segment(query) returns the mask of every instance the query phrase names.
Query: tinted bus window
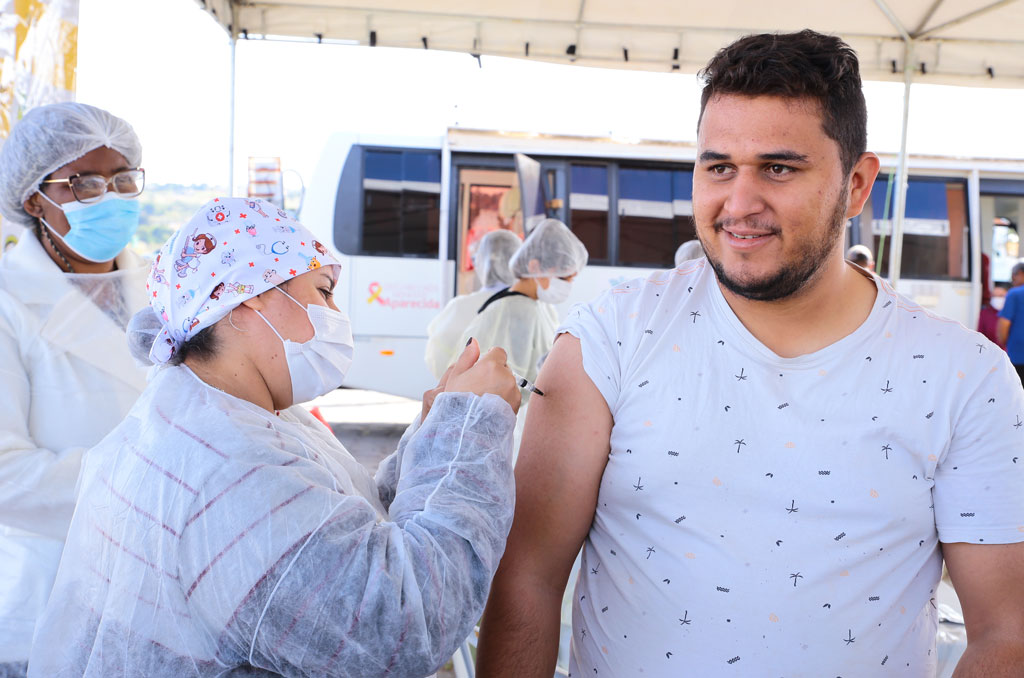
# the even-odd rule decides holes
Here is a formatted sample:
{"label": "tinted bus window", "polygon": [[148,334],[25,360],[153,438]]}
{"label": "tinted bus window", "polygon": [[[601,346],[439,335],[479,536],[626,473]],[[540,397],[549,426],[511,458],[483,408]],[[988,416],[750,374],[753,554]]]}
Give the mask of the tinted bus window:
{"label": "tinted bus window", "polygon": [[658,267],[673,267],[674,253],[679,244],[696,237],[692,213],[692,171],[621,167],[619,173],[619,196],[617,206],[619,217],[619,264]]}
{"label": "tinted bus window", "polygon": [[[967,189],[966,180],[917,177],[911,176],[908,181],[901,262],[901,277],[918,279],[969,280],[969,241],[967,207]],[[883,175],[875,183],[862,217],[871,219],[872,244],[877,260],[880,248],[884,247],[880,261],[876,266],[880,274],[887,275],[891,250],[892,216],[894,199],[889,186],[895,183]]]}
{"label": "tinted bus window", "polygon": [[363,254],[436,256],[438,251],[441,161],[438,152],[406,151],[369,151],[365,153],[363,184],[363,210],[361,250]]}
{"label": "tinted bus window", "polygon": [[589,254],[589,261],[593,263],[608,263],[608,211],[609,207],[608,186],[608,167],[601,165],[584,165],[572,164],[570,174],[570,194],[569,198],[570,216],[569,226],[586,247]]}

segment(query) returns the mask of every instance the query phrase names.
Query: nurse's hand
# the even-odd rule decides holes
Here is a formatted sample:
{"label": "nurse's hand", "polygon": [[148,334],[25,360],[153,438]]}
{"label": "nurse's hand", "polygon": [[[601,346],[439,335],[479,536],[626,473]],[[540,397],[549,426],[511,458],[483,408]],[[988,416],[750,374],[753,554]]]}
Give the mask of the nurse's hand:
{"label": "nurse's hand", "polygon": [[507,353],[502,349],[496,346],[479,358],[479,345],[475,339],[471,339],[470,343],[452,367],[446,381],[444,391],[449,392],[471,392],[481,396],[487,393],[498,395],[510,405],[514,412],[518,412],[521,401],[521,394],[512,372],[507,364]]}
{"label": "nurse's hand", "polygon": [[437,386],[423,393],[420,421],[425,421],[435,398],[441,393],[445,392],[446,384],[456,365],[459,361],[468,360],[470,365],[478,359],[479,355],[479,347],[477,343],[471,339],[457,361],[448,367],[441,377]]}
{"label": "nurse's hand", "polygon": [[443,375],[437,388],[431,390],[424,394],[422,418],[425,419],[435,396],[442,392],[471,392],[481,396],[487,393],[498,395],[508,403],[514,412],[518,412],[521,399],[521,394],[511,371],[506,364],[507,356],[502,348],[493,348],[481,357],[478,342],[473,338],[458,359]]}

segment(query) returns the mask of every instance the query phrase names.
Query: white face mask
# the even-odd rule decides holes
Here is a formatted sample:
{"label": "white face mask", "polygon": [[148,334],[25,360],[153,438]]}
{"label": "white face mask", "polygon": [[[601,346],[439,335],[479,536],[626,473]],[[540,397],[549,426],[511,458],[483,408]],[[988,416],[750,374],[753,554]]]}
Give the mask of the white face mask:
{"label": "white face mask", "polygon": [[1000,311],[1002,310],[1005,302],[1005,296],[992,296],[990,300],[990,304],[995,310]]}
{"label": "white face mask", "polygon": [[571,292],[572,284],[568,281],[559,278],[553,277],[548,279],[549,283],[546,289],[538,283],[536,291],[538,300],[546,302],[555,305],[563,302],[568,299]]}
{"label": "white face mask", "polygon": [[[306,402],[340,387],[351,363],[354,345],[349,318],[343,313],[321,305],[310,304],[304,307],[314,331],[314,337],[302,344],[284,339],[261,313],[259,314],[283,343],[292,386],[292,405]],[[302,308],[300,303],[279,287],[280,292]]]}

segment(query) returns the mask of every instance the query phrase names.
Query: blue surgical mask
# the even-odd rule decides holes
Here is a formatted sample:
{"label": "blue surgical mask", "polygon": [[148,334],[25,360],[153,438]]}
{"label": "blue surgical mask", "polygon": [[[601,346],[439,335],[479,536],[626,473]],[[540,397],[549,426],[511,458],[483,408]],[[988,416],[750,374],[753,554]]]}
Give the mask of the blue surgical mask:
{"label": "blue surgical mask", "polygon": [[65,213],[70,229],[68,233],[62,236],[45,220],[40,218],[43,224],[75,254],[86,261],[101,263],[111,261],[131,240],[139,225],[140,206],[137,200],[121,198],[116,192],[107,191],[98,202],[86,204],[76,201],[58,204],[40,191],[40,195]]}

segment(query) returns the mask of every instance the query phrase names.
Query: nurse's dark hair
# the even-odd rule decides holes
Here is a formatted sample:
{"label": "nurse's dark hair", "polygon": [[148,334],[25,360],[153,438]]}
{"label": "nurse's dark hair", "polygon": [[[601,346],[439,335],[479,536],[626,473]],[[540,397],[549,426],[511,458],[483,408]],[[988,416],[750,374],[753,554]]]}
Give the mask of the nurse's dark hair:
{"label": "nurse's dark hair", "polygon": [[810,99],[818,103],[821,112],[823,132],[838,144],[844,174],[848,175],[861,155],[866,151],[867,131],[867,113],[856,52],[840,38],[806,29],[796,33],[780,34],[759,34],[746,36],[719,50],[699,75],[705,84],[702,92],[699,125],[708,102],[714,97],[726,95],[782,97],[795,100]]}
{"label": "nurse's dark hair", "polygon": [[180,365],[188,356],[201,362],[214,356],[218,349],[219,343],[214,332],[214,324],[201,330],[194,336],[183,343],[174,353],[168,362],[172,365]]}

